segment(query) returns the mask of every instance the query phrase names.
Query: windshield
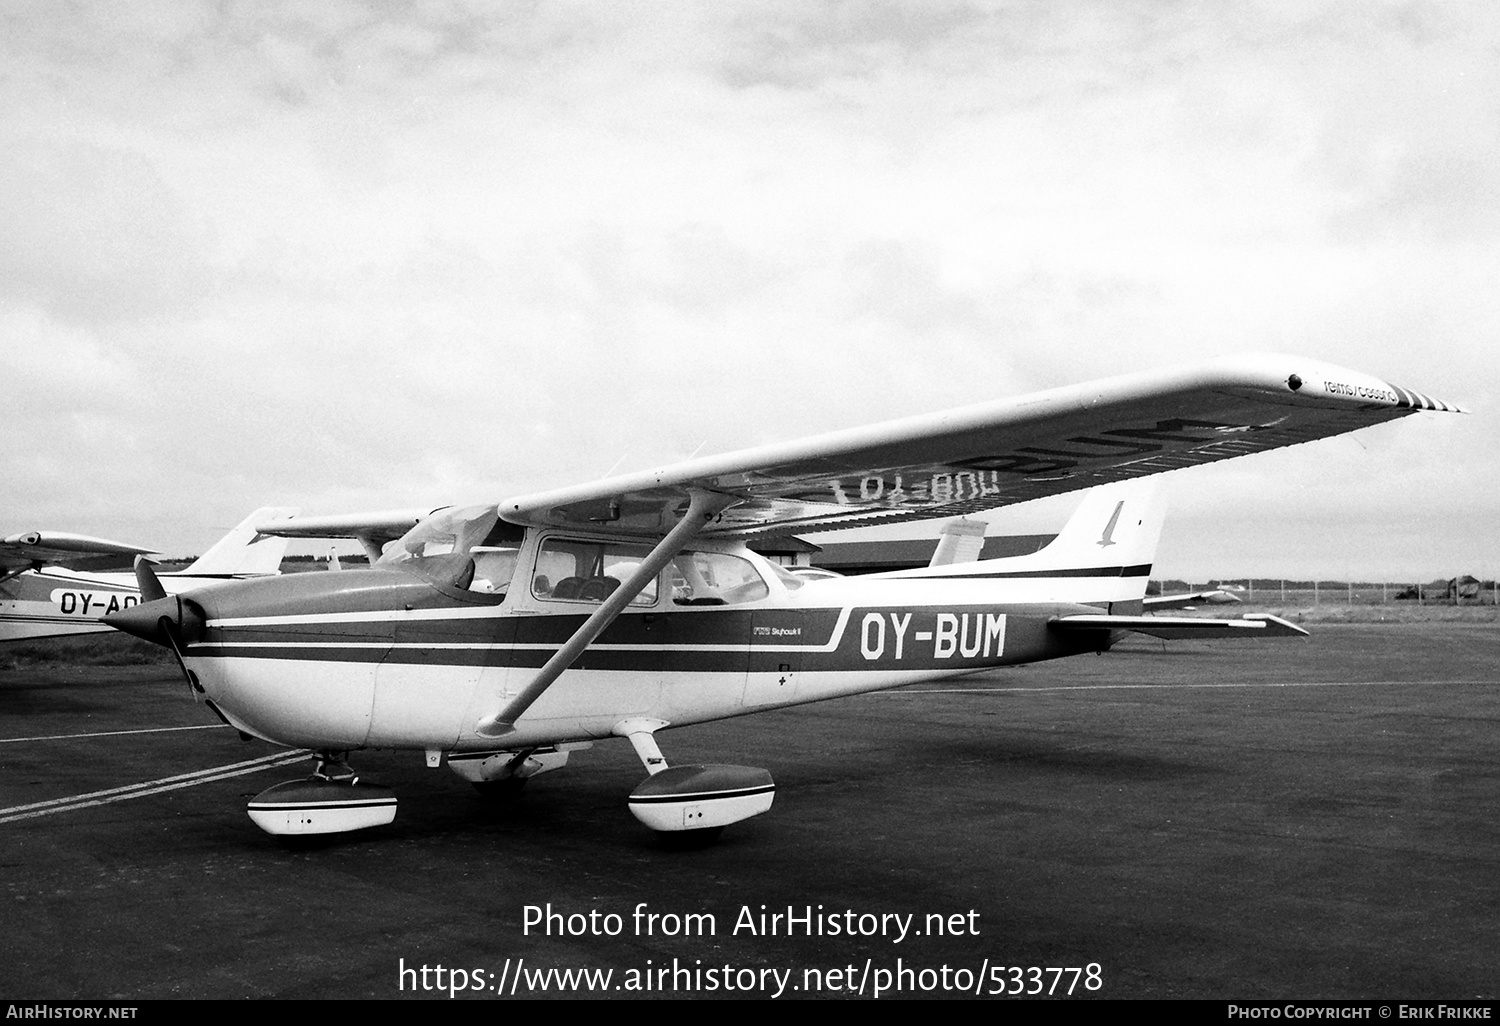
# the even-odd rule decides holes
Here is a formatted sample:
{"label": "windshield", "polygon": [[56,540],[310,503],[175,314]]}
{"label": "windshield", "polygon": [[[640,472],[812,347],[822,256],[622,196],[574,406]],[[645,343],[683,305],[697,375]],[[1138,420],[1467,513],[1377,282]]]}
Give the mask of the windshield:
{"label": "windshield", "polygon": [[460,588],[483,593],[502,593],[508,588],[516,566],[523,529],[500,520],[494,506],[484,505],[439,511],[418,524],[388,548],[376,565],[412,570]]}

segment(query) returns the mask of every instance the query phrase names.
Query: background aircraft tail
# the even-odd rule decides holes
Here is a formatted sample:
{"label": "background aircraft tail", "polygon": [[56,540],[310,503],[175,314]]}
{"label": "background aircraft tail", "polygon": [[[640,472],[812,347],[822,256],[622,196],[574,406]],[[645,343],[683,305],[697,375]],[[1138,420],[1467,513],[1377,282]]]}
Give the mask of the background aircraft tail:
{"label": "background aircraft tail", "polygon": [[985,521],[964,518],[947,523],[942,532],[938,545],[929,563],[929,567],[934,567],[973,561],[980,558],[988,525]]}
{"label": "background aircraft tail", "polygon": [[190,565],[182,570],[179,574],[209,576],[277,573],[291,539],[261,534],[256,530],[255,525],[292,518],[299,511],[295,508],[269,507],[256,510]]}

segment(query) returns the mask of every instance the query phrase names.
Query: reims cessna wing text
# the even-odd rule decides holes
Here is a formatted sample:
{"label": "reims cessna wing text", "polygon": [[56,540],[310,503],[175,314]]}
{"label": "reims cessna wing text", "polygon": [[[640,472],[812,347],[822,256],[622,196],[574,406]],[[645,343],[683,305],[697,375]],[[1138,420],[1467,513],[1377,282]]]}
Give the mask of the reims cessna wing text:
{"label": "reims cessna wing text", "polygon": [[[153,550],[111,541],[56,532],[33,532],[9,537],[0,543],[0,642],[95,633],[110,631],[102,618],[142,601],[135,574],[92,571],[88,568],[118,563],[122,556],[151,554]],[[174,592],[195,588],[220,579],[278,573],[288,540],[260,533],[254,525],[275,523],[294,514],[297,510],[271,507],[257,510],[181,572],[160,575],[164,590]]]}
{"label": "reims cessna wing text", "polygon": [[[317,752],[313,777],[272,788],[249,803],[254,822],[275,834],[336,832],[390,821],[396,796],[356,778],[345,762],[349,751],[369,747],[413,749],[489,791],[512,791],[531,776],[561,767],[573,751],[614,736],[629,739],[649,774],[627,803],[638,819],[660,832],[712,831],[770,808],[775,787],[767,770],[735,765],[668,766],[655,737],[666,728],[1108,648],[1128,631],[1168,637],[1277,637],[1304,633],[1273,616],[1221,620],[1143,615],[1143,599],[1161,524],[1161,507],[1140,477],[1294,444],[1447,405],[1365,375],[1300,358],[1260,355],[1120,378],[688,462],[482,506],[440,511],[416,525],[369,570],[230,583],[148,602],[107,617],[111,625],[174,648],[195,694],[242,733]],[[746,547],[757,536],[921,518],[951,517],[1079,489],[1093,489],[1062,533],[1036,554],[858,577],[811,580],[786,572]]]}

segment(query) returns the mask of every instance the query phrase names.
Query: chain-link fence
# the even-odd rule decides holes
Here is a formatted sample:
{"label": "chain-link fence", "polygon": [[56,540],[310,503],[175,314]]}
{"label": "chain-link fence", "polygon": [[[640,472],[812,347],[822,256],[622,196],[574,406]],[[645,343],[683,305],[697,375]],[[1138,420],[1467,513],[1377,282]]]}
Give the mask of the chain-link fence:
{"label": "chain-link fence", "polygon": [[[1500,586],[1494,581],[1483,581],[1470,577],[1422,582],[1366,582],[1263,579],[1218,580],[1208,583],[1192,583],[1179,580],[1152,581],[1148,593],[1153,595],[1220,591],[1219,600],[1227,604],[1237,601],[1247,604],[1293,606],[1345,605],[1454,606],[1500,606]],[[1214,597],[1204,600],[1212,605]]]}

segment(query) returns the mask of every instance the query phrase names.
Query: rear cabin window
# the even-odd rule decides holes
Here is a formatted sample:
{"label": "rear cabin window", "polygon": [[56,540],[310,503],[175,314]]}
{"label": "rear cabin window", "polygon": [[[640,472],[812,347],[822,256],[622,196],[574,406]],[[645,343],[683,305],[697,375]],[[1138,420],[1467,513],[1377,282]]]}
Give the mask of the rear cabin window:
{"label": "rear cabin window", "polygon": [[673,604],[686,606],[731,605],[755,601],[767,597],[769,589],[754,564],[740,556],[715,552],[685,552],[674,558],[670,566],[669,576]]}

